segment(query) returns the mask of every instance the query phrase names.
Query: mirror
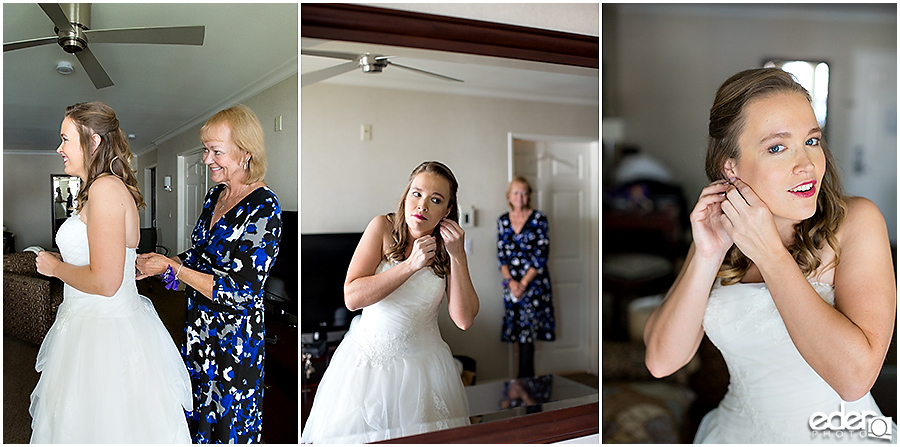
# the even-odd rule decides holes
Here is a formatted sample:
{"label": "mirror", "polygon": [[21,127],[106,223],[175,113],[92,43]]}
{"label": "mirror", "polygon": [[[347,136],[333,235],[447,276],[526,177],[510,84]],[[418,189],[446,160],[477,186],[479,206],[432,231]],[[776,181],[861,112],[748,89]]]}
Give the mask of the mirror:
{"label": "mirror", "polygon": [[[585,130],[571,123],[592,118],[592,132],[599,133],[597,42],[594,38],[593,68],[572,62],[525,56],[506,57],[516,50],[478,53],[461,48],[424,48],[409,39],[377,39],[392,31],[378,26],[407,31],[423,28],[401,24],[403,16],[364,21],[371,9],[362,6],[306,4],[301,6],[301,76],[340,65],[342,61],[302,54],[305,49],[361,54],[367,52],[395,56],[396,63],[467,81],[464,85],[388,66],[380,74],[345,72],[330,79],[307,83],[301,90],[301,180],[302,226],[304,233],[321,234],[361,232],[371,217],[391,211],[404,187],[410,170],[423,160],[436,159],[446,162],[460,181],[460,204],[474,209],[474,225],[464,231],[472,243],[468,266],[483,304],[474,326],[464,332],[450,325],[442,325],[441,334],[455,355],[476,357],[477,383],[468,389],[470,416],[484,422],[524,416],[540,407],[547,412],[551,403],[521,405],[527,398],[508,398],[525,388],[521,382],[508,382],[516,370],[513,349],[498,341],[501,320],[498,314],[499,274],[496,265],[496,218],[506,210],[504,195],[507,183],[508,131],[577,135]],[[535,81],[538,73],[549,74],[543,88],[534,86],[520,90],[533,95],[528,104],[504,102],[504,108],[492,103],[496,97],[476,99],[472,91],[461,92],[481,81],[512,85],[514,80],[499,74],[502,69],[522,70],[516,80]],[[584,308],[576,315],[559,319],[559,339],[579,330],[587,341],[592,333],[599,334],[598,308]],[[552,388],[562,405],[583,405],[584,399],[598,401],[598,389],[584,390],[560,376],[553,376],[551,387],[543,387],[542,396]],[[592,88],[577,88],[579,97],[564,105],[545,94],[558,85],[574,85],[583,76],[593,76]],[[592,358],[567,343],[548,343],[538,347],[536,357],[543,357],[542,348],[599,365],[599,343],[594,344]],[[514,110],[513,103],[546,120],[532,127],[516,120],[522,110]],[[475,37],[469,28],[465,33],[481,47],[504,41],[525,42],[535,36],[510,40]],[[351,30],[327,32],[321,29],[348,16]],[[574,116],[568,107],[585,98],[594,98],[594,106],[585,105],[581,116]],[[565,54],[581,44],[564,42],[545,46]],[[452,89],[438,94],[427,90],[429,81]],[[442,38],[454,42],[450,24],[442,23]],[[303,382],[303,396],[315,394],[315,383]],[[562,296],[566,271],[556,271]],[[577,290],[586,297],[596,291],[597,285]],[[538,373],[575,370],[537,367]],[[308,357],[317,374],[327,368]],[[327,341],[339,341],[342,335],[328,332]],[[301,292],[302,300],[326,298]],[[560,392],[571,388],[579,392],[568,396]],[[431,22],[425,29],[439,28]],[[554,278],[554,300],[558,300]],[[584,165],[600,165],[586,160]],[[422,91],[419,97],[409,91]],[[539,380],[528,387],[545,383]]]}
{"label": "mirror", "polygon": [[71,216],[74,211],[75,206],[74,201],[77,195],[81,185],[81,179],[76,176],[71,176],[63,174],[53,174],[51,177],[51,198],[52,208],[51,212],[52,220],[52,232],[53,248],[57,247],[56,242],[56,235],[59,228],[66,219]]}

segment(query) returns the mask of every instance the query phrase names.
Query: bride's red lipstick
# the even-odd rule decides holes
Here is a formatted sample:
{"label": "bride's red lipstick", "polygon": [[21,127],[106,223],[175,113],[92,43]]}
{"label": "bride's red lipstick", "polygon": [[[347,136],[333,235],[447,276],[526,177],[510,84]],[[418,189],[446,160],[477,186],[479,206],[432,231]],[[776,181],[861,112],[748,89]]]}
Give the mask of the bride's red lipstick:
{"label": "bride's red lipstick", "polygon": [[[788,191],[792,194],[801,198],[808,198],[813,196],[816,192],[816,180],[805,182],[795,187]],[[795,191],[793,190],[806,185],[810,185],[810,189],[803,191]]]}

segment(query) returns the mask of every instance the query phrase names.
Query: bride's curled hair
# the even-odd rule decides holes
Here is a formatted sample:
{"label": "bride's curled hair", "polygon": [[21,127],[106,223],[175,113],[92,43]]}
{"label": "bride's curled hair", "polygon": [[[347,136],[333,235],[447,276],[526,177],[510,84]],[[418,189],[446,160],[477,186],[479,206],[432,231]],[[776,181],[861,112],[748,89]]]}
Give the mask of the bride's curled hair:
{"label": "bride's curled hair", "polygon": [[[119,126],[119,122],[113,109],[102,102],[86,102],[72,105],[66,108],[65,116],[72,120],[78,131],[86,173],[86,178],[77,196],[76,210],[79,212],[88,199],[88,192],[93,182],[102,175],[109,174],[120,178],[131,193],[138,208],[145,206],[131,162],[133,157],[125,134]],[[96,150],[92,151],[94,133],[100,137],[100,143]]]}

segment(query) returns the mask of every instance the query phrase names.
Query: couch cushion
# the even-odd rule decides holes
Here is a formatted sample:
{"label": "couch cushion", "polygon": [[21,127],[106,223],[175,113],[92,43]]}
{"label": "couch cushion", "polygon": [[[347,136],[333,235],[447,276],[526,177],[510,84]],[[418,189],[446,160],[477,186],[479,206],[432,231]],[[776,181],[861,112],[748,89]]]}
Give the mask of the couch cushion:
{"label": "couch cushion", "polygon": [[36,254],[32,252],[17,252],[4,255],[3,258],[3,271],[15,273],[30,276],[37,276],[36,266],[35,264]]}

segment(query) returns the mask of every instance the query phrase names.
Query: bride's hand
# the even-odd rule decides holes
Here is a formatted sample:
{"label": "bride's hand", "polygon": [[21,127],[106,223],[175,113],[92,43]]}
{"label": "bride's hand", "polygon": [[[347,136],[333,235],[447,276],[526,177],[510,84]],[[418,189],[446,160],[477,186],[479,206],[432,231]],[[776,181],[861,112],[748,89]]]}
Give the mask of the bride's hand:
{"label": "bride's hand", "polygon": [[414,241],[411,253],[407,260],[412,268],[417,271],[428,265],[435,256],[436,246],[436,239],[432,236],[428,235],[419,238]]}
{"label": "bride's hand", "polygon": [[727,187],[726,199],[721,206],[727,221],[724,226],[730,237],[742,252],[757,265],[766,256],[774,253],[779,249],[785,249],[777,230],[773,215],[766,205],[748,184],[739,179],[735,179],[732,186]]}
{"label": "bride's hand", "polygon": [[712,183],[702,190],[700,197],[690,215],[690,219],[693,239],[698,255],[711,258],[723,257],[733,243],[731,236],[725,229],[725,217],[722,210],[722,204],[726,199],[724,193],[730,185],[726,180],[719,180]]}
{"label": "bride's hand", "polygon": [[159,275],[166,271],[166,270],[171,264],[171,259],[158,253],[146,253],[144,254],[139,254],[136,259],[136,267],[139,273],[136,277],[137,280],[141,280],[150,276]]}
{"label": "bride's hand", "polygon": [[37,254],[36,261],[36,266],[37,272],[44,276],[55,277],[55,268],[62,262],[61,255],[45,251],[42,251]]}
{"label": "bride's hand", "polygon": [[458,223],[449,219],[441,219],[443,220],[439,223],[440,231],[444,244],[449,256],[452,258],[457,258],[460,256],[465,254],[464,248],[465,236],[465,232]]}

